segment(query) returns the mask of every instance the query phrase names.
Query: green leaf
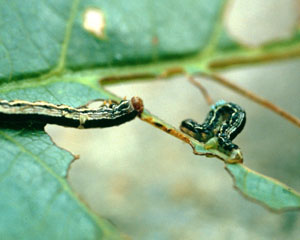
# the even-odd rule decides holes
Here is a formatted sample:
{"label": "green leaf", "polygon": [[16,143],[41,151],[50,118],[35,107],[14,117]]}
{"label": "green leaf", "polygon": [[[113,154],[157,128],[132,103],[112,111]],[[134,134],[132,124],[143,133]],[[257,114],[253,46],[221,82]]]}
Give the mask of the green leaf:
{"label": "green leaf", "polygon": [[[1,154],[0,165],[0,207],[1,211],[0,220],[0,233],[1,239],[116,239],[121,239],[120,234],[110,223],[94,214],[72,191],[66,180],[67,171],[74,158],[70,153],[57,147],[43,130],[30,128],[24,129],[7,129],[1,128],[0,133]],[[77,83],[55,83],[40,86],[35,88],[25,88],[0,94],[0,98],[11,99],[44,100],[56,103],[64,103],[76,106],[81,105],[91,98],[106,97],[91,89]],[[82,95],[78,96],[79,91]]]}
{"label": "green leaf", "polygon": [[234,180],[234,184],[237,189],[247,197],[260,203],[268,207],[273,210],[300,209],[300,194],[291,188],[284,184],[283,184],[276,180],[251,170],[242,164],[226,164],[226,170],[230,173]]}
{"label": "green leaf", "polygon": [[[0,80],[1,84],[0,99],[21,99],[33,101],[42,100],[57,104],[63,103],[72,106],[79,106],[93,99],[115,97],[98,86],[98,79],[106,76],[149,72],[159,74],[170,68],[180,67],[194,71],[203,71],[214,61],[221,57],[225,59],[242,56],[248,58],[265,55],[273,52],[283,54],[286,49],[293,50],[299,42],[299,37],[294,41],[273,48],[244,50],[222,30],[221,14],[225,0],[186,0],[145,1],[137,0],[120,1],[78,0],[46,0],[42,1],[32,0],[25,1],[18,0],[0,1],[0,28],[1,32],[0,43]],[[44,132],[38,129],[10,129],[0,128],[1,151],[0,170],[0,236],[4,239],[121,239],[118,231],[110,224],[90,211],[71,190],[65,179],[72,157],[69,153],[55,146]],[[102,38],[84,29],[84,17],[89,9],[95,9],[104,16],[105,21]],[[193,142],[196,153],[207,154],[201,144]]]}
{"label": "green leaf", "polygon": [[[93,0],[81,1],[77,0],[53,1],[44,1],[28,0],[25,4],[22,0],[0,1],[0,21],[6,23],[1,25],[0,57],[2,55],[2,63],[0,67],[0,80],[7,81],[11,79],[37,76],[42,73],[49,72],[59,72],[65,69],[80,69],[103,66],[113,66],[155,61],[194,54],[205,48],[209,40],[215,22],[218,17],[223,0],[212,0],[209,5],[205,0],[188,0],[184,2],[171,0],[154,2],[135,0],[130,0],[125,2],[115,1],[99,1]],[[105,21],[104,31],[105,39],[96,37],[83,28],[84,14],[91,8],[99,10],[104,15]]]}

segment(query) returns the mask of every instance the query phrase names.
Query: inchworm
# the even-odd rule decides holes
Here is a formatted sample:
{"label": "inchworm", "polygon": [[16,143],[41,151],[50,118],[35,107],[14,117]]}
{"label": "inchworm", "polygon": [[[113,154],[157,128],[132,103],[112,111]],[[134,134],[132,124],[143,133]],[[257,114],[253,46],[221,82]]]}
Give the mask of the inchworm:
{"label": "inchworm", "polygon": [[224,101],[220,101],[211,107],[211,108],[203,124],[200,124],[191,119],[189,119],[182,121],[180,128],[183,132],[187,134],[201,142],[205,143],[206,148],[216,148],[221,151],[227,153],[233,157],[243,157],[241,156],[235,156],[236,154],[240,154],[239,147],[231,141],[241,132],[244,127],[246,120],[246,113],[241,107],[236,104],[232,103],[228,103]]}
{"label": "inchworm", "polygon": [[122,100],[119,104],[115,103],[109,105],[105,104],[96,109],[90,109],[85,105],[79,108],[75,108],[65,105],[57,105],[42,101],[34,102],[19,100],[8,101],[6,100],[0,100],[0,122],[17,123],[35,123],[43,125],[48,124],[47,123],[60,125],[69,127],[88,128],[101,128],[115,126],[122,124],[133,119],[143,111],[143,101],[138,97],[132,97],[131,100]]}

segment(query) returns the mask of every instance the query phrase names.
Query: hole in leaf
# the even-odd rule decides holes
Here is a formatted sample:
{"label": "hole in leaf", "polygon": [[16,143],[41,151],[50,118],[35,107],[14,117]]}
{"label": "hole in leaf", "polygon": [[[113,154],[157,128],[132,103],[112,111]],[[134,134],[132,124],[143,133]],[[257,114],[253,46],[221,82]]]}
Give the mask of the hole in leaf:
{"label": "hole in leaf", "polygon": [[103,12],[99,9],[93,8],[89,8],[84,12],[83,21],[83,25],[84,29],[99,38],[104,38],[105,36],[104,32],[105,26],[105,20]]}

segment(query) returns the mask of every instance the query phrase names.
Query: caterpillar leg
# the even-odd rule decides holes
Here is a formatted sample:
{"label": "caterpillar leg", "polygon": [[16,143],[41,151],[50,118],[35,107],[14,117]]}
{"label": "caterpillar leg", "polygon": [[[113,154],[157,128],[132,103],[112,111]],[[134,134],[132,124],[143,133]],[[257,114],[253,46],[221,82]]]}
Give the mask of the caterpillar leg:
{"label": "caterpillar leg", "polygon": [[214,138],[210,138],[204,145],[205,149],[218,149],[219,144],[218,142],[218,138],[216,137],[212,137]]}

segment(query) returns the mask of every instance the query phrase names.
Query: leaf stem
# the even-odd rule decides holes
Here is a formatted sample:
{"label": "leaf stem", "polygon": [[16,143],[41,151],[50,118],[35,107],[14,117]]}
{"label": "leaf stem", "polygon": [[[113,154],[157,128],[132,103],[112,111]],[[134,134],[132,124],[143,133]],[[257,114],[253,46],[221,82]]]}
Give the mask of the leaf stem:
{"label": "leaf stem", "polygon": [[191,145],[190,137],[183,133],[177,130],[177,129],[170,125],[164,122],[151,114],[150,115],[148,111],[145,111],[141,114],[140,119],[169,134]]}

